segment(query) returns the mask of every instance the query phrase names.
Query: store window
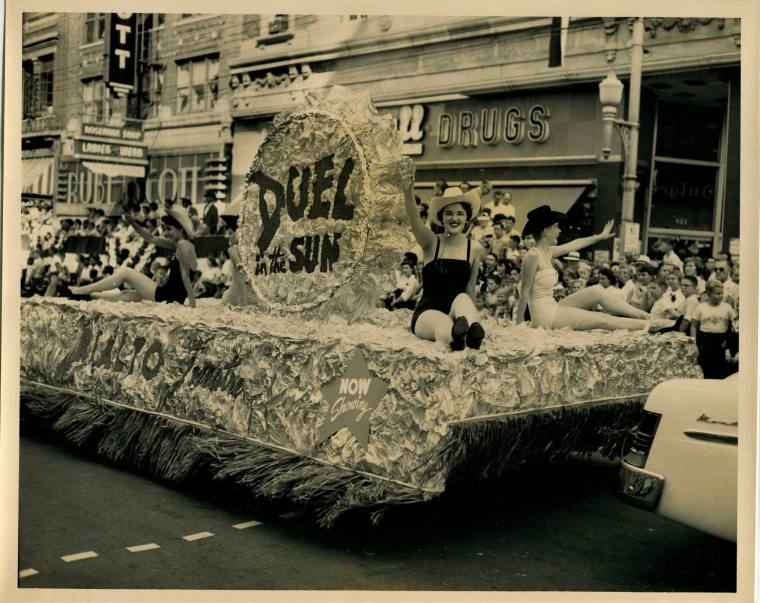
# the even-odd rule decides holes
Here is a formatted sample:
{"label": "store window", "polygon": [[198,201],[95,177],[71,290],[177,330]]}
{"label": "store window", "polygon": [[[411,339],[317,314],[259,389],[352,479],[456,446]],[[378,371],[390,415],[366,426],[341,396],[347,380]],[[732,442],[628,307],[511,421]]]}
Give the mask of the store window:
{"label": "store window", "polygon": [[720,151],[724,110],[718,108],[659,102],[657,118],[657,133],[652,177],[649,228],[655,231],[682,231],[712,233],[715,228],[716,204],[718,200],[718,184],[720,173]]}
{"label": "store window", "polygon": [[180,62],[177,63],[177,113],[192,113],[214,109],[218,100],[218,78],[219,64],[218,57],[212,56]]}
{"label": "store window", "polygon": [[106,13],[86,13],[84,28],[84,43],[91,43],[104,39]]}
{"label": "store window", "polygon": [[101,79],[90,79],[82,82],[82,90],[83,118],[90,123],[105,123],[110,117],[110,99],[104,83]]}
{"label": "store window", "polygon": [[33,60],[25,60],[22,65],[23,71],[23,110],[24,118],[34,118],[52,112],[53,103],[54,63],[54,54],[49,54]]}

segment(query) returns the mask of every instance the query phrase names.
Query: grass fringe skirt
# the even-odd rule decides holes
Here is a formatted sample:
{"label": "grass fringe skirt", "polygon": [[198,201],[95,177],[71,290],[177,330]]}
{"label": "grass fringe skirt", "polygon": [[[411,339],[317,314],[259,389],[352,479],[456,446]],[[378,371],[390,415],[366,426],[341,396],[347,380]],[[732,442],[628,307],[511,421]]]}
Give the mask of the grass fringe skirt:
{"label": "grass fringe skirt", "polygon": [[[365,509],[376,524],[389,506],[414,503],[432,499],[435,494],[333,466],[204,427],[132,409],[32,382],[22,382],[22,405],[27,411],[80,448],[91,451],[118,464],[177,483],[199,482],[204,480],[232,482],[253,496],[276,500],[286,500],[311,509],[321,527],[331,527],[338,517],[350,510]],[[434,463],[448,468],[447,489],[500,479],[534,463],[565,461],[572,454],[600,451],[607,456],[618,454],[626,432],[636,424],[643,406],[643,399],[632,398],[512,414],[499,417],[453,423],[449,435],[436,453]]]}

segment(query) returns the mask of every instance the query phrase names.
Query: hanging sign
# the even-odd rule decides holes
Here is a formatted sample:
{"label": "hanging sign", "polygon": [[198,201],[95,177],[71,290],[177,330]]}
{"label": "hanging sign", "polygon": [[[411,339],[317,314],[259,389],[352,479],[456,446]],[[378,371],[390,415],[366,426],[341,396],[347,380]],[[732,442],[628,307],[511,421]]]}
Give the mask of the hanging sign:
{"label": "hanging sign", "polygon": [[131,92],[135,89],[137,43],[137,17],[135,13],[110,13],[108,20],[105,39],[106,69],[104,80],[119,96]]}

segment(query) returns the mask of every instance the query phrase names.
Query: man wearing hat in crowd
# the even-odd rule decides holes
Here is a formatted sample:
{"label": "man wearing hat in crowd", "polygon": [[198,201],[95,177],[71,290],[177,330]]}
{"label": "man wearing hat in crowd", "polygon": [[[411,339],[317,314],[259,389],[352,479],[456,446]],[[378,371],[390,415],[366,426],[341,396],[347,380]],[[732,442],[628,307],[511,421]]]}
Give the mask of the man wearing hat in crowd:
{"label": "man wearing hat in crowd", "polygon": [[443,227],[442,234],[436,234],[420,218],[414,199],[414,163],[406,157],[398,162],[400,179],[405,185],[405,205],[409,222],[417,244],[421,247],[423,263],[422,273],[423,285],[422,296],[412,317],[411,331],[419,338],[438,342],[454,350],[462,350],[466,346],[477,350],[486,334],[479,322],[479,314],[475,306],[478,269],[484,254],[482,246],[466,236],[468,224],[480,213],[481,204],[479,190],[464,191],[458,187],[445,188],[442,195],[433,197],[430,202],[429,211],[430,221]]}

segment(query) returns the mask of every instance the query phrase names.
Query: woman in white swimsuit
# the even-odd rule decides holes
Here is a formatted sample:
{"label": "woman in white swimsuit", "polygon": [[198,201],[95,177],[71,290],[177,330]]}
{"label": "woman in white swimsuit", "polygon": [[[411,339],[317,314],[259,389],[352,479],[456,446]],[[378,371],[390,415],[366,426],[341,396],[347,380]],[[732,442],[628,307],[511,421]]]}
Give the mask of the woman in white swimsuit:
{"label": "woman in white swimsuit", "polygon": [[[557,302],[553,298],[553,290],[558,281],[558,274],[551,264],[551,258],[568,254],[612,237],[613,221],[609,221],[600,234],[574,240],[562,245],[556,245],[560,229],[558,224],[565,216],[561,213],[553,211],[547,204],[528,212],[528,221],[523,231],[523,237],[531,233],[536,239],[537,245],[526,254],[522,264],[520,292],[516,319],[518,323],[525,319],[525,308],[529,308],[532,325],[548,329],[558,329],[566,327],[576,330],[605,329],[609,330],[624,329],[662,332],[677,329],[676,322],[672,320],[652,319],[648,313],[634,307],[597,285],[582,289]],[[591,311],[600,304],[606,312]]]}

